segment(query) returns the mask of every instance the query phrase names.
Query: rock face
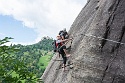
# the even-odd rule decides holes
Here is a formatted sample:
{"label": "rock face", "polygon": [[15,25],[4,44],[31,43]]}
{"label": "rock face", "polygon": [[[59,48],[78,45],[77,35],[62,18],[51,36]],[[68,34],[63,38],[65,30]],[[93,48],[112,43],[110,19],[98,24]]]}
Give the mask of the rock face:
{"label": "rock face", "polygon": [[[72,25],[69,32],[70,36],[71,36],[75,37],[72,43],[71,50],[72,57],[70,57],[71,61],[73,64],[73,68],[68,71],[64,72],[61,70],[56,70],[59,66],[61,62],[52,60],[57,58],[57,55],[54,56],[46,70],[41,78],[43,79],[44,83],[125,83],[125,44],[116,43],[119,42],[125,43],[125,33],[124,35],[125,29],[125,0],[88,0],[88,2],[84,8],[82,10]],[[103,38],[108,39],[112,41],[108,41],[101,38]],[[117,41],[118,42],[113,42],[113,41]]]}

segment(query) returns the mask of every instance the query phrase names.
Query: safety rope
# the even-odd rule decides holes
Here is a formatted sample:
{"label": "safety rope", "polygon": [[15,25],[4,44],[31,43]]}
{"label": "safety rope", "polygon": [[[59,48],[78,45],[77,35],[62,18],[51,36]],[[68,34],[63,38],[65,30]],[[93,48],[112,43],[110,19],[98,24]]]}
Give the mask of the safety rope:
{"label": "safety rope", "polygon": [[99,39],[108,41],[116,43],[125,45],[125,43],[120,42],[109,39],[104,38],[95,36],[93,35],[88,35],[84,34],[80,34],[76,36],[73,37],[76,37],[80,35],[87,36],[87,37],[91,37]]}
{"label": "safety rope", "polygon": [[[96,35],[89,35],[83,34],[79,34],[71,37],[73,38],[71,41],[71,45],[69,46],[71,46],[74,38],[72,37],[76,37],[80,35],[82,36],[91,37],[99,39],[108,41],[113,42],[118,44],[122,44],[125,45],[125,43],[120,42],[109,39],[104,38],[95,36]],[[68,41],[64,44],[66,45],[69,41]]]}
{"label": "safety rope", "polygon": [[91,37],[100,39],[112,42],[120,44],[124,44],[125,46],[125,43],[120,42],[108,39],[100,37],[99,37],[92,35],[84,35],[86,36],[90,37],[89,36]]}
{"label": "safety rope", "polygon": [[[81,35],[82,36],[91,37],[99,39],[108,41],[113,42],[118,44],[125,45],[125,43],[120,42],[109,39],[104,38],[95,36],[96,35],[91,35],[81,34],[77,34],[79,35],[71,36],[72,37],[76,37]],[[71,45],[72,43],[72,42],[74,38],[71,40]],[[79,68],[77,69],[81,69],[83,68]]]}

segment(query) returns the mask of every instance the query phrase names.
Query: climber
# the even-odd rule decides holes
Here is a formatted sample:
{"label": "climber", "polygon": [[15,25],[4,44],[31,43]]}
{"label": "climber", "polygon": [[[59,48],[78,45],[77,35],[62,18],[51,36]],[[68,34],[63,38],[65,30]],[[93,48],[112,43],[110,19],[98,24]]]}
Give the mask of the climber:
{"label": "climber", "polygon": [[68,39],[69,36],[66,30],[66,28],[65,28],[59,32],[60,37],[61,35],[62,40],[67,39]]}
{"label": "climber", "polygon": [[61,36],[59,35],[58,34],[56,43],[58,50],[59,55],[60,57],[60,53],[63,59],[63,67],[65,72],[65,69],[67,58],[68,57],[71,55],[67,53],[65,44],[66,44],[67,41],[72,40],[72,38],[68,39],[66,39],[62,40]]}

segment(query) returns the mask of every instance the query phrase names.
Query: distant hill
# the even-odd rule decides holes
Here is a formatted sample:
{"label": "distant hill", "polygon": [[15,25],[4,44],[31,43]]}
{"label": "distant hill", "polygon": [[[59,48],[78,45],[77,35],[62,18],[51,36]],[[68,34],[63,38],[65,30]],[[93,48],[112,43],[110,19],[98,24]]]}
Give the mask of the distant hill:
{"label": "distant hill", "polygon": [[17,44],[19,45],[14,45],[15,47],[20,49],[20,51],[15,54],[17,57],[17,59],[19,59],[23,60],[28,67],[30,72],[34,72],[38,78],[39,77],[40,77],[44,71],[50,60],[53,55],[52,51],[52,47],[51,45],[53,41],[53,39],[49,37],[43,37],[38,43],[31,45],[25,45]]}

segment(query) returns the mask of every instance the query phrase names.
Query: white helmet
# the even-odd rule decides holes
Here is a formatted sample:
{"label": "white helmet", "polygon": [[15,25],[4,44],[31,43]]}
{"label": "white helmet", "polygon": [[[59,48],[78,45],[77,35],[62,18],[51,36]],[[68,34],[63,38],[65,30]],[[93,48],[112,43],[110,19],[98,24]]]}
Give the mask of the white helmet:
{"label": "white helmet", "polygon": [[63,28],[63,31],[66,31],[66,28]]}

